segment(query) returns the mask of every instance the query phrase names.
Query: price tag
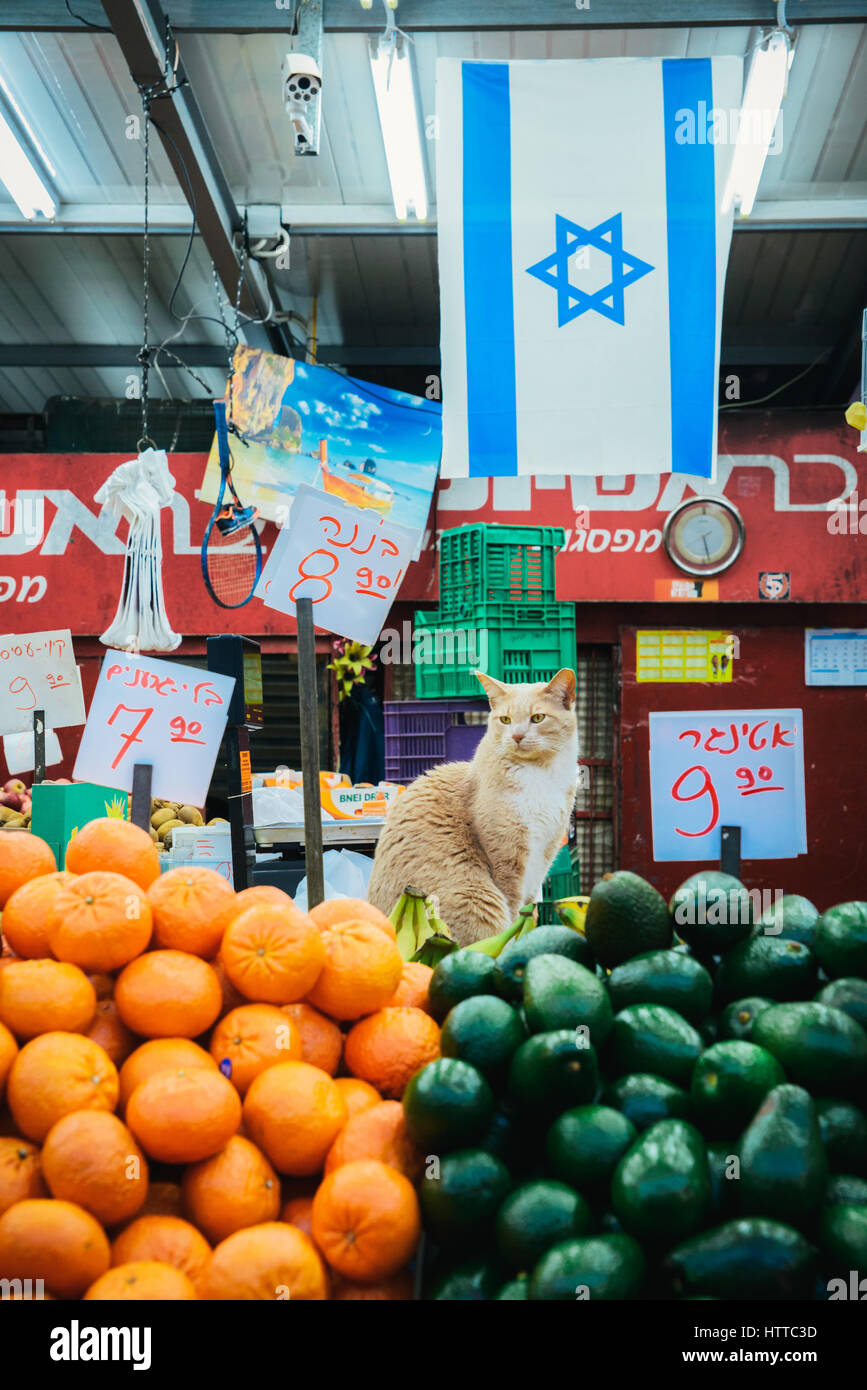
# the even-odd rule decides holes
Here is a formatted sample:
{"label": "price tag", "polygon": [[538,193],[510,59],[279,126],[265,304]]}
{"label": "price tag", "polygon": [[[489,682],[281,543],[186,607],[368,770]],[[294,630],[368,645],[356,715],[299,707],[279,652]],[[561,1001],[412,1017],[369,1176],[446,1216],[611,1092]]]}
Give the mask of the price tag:
{"label": "price tag", "polygon": [[106,653],[76,759],[74,778],[128,791],[132,789],[133,766],[139,762],[153,765],[152,796],[199,806],[204,804],[225,727],[228,704],[234,687],[234,678],[152,658],[110,650]]}
{"label": "price tag", "polygon": [[361,509],[306,485],[300,485],[293,502],[288,529],[281,532],[255,592],[267,606],[294,616],[298,597],[311,597],[315,625],[367,645],[376,641],[415,549],[418,533],[389,521],[372,509]]}
{"label": "price tag", "polygon": [[773,709],[650,713],[650,770],[654,860],[719,860],[721,825],[741,826],[741,854],[743,859],[790,858],[807,852],[802,711]]}
{"label": "price tag", "polygon": [[33,730],[33,711],[44,710],[46,728],[54,729],[85,723],[85,711],[79,675],[77,669],[70,630],[55,630],[19,635],[0,636],[0,733],[19,733]]}

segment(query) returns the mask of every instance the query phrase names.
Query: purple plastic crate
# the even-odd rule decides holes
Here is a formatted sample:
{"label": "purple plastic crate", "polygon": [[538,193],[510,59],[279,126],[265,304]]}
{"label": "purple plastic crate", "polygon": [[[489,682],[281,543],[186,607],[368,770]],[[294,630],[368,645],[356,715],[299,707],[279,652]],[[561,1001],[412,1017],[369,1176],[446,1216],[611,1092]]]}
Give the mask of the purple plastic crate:
{"label": "purple plastic crate", "polygon": [[405,784],[422,775],[434,766],[446,762],[471,759],[485,731],[487,724],[487,705],[480,705],[479,700],[424,700],[384,703],[385,744],[385,775],[387,780]]}

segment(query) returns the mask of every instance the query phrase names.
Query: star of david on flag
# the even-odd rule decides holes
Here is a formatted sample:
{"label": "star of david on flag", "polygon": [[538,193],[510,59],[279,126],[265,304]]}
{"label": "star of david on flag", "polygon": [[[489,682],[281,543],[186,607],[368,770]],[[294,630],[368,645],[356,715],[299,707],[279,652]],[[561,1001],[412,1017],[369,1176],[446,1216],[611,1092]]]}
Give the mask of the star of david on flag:
{"label": "star of david on flag", "polygon": [[721,318],[733,214],[721,204],[735,146],[687,138],[701,111],[739,109],[742,91],[741,58],[524,60],[504,63],[440,59],[437,64],[437,206],[443,396],[443,476],[452,479],[577,474],[600,476],[678,472],[709,480],[715,474]]}

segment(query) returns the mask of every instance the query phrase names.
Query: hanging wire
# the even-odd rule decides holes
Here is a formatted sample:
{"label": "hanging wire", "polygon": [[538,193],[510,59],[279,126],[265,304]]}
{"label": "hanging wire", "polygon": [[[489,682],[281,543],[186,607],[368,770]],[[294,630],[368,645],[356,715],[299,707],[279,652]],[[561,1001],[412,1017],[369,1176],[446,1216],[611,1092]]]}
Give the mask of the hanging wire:
{"label": "hanging wire", "polygon": [[137,358],[141,366],[141,436],[137,445],[138,453],[146,447],[156,448],[148,433],[149,381],[150,356],[149,337],[150,244],[149,223],[149,180],[150,172],[149,139],[151,92],[147,89],[142,91],[142,101],[144,125],[143,142],[144,168],[144,229],[143,252],[143,320],[142,343]]}

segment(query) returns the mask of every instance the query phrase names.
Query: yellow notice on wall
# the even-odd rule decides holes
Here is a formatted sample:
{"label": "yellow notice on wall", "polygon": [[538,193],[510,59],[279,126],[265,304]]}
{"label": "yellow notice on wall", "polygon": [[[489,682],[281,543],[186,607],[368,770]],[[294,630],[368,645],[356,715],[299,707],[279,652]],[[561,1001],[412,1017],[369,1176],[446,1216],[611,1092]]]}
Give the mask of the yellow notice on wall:
{"label": "yellow notice on wall", "polygon": [[732,634],[721,631],[658,630],[638,630],[636,637],[636,678],[638,682],[676,683],[683,682],[731,682],[735,654],[736,640]]}

